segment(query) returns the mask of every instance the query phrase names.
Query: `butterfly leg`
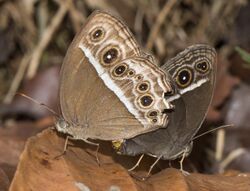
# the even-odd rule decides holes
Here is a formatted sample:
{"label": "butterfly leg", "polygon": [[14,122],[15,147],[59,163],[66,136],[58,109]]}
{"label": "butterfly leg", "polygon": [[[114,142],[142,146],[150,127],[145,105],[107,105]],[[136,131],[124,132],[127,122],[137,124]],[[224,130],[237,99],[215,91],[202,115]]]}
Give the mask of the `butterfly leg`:
{"label": "butterfly leg", "polygon": [[[129,174],[132,176],[137,179],[141,181],[143,181],[147,180],[148,177],[149,179],[152,170],[153,170],[154,167],[159,161],[162,157],[162,155],[160,155],[156,160],[150,167],[149,172],[148,170],[147,176],[142,177],[135,174]],[[140,155],[142,156],[140,157],[137,163],[141,163],[140,162],[144,155]]]}
{"label": "butterfly leg", "polygon": [[68,141],[70,137],[68,136],[67,136],[65,141],[63,153],[61,154],[65,154],[67,150],[68,142]]}
{"label": "butterfly leg", "polygon": [[132,168],[128,169],[128,171],[132,171],[139,166],[140,163],[144,156],[144,154],[142,154],[138,160],[137,162]]}
{"label": "butterfly leg", "polygon": [[156,164],[157,164],[162,157],[162,155],[160,155],[150,167],[149,171],[148,172],[147,177],[149,177],[151,173],[151,172]]}
{"label": "butterfly leg", "polygon": [[190,175],[190,173],[184,170],[183,167],[183,163],[186,156],[188,152],[188,148],[187,146],[183,152],[183,154],[181,160],[179,161],[180,165],[180,170],[184,176]]}
{"label": "butterfly leg", "polygon": [[68,142],[68,140],[72,137],[68,136],[67,136],[65,140],[63,152],[57,156],[53,158],[57,159],[65,154],[67,150]]}
{"label": "butterfly leg", "polygon": [[86,139],[84,139],[84,142],[88,143],[88,144],[96,146],[95,156],[96,158],[97,163],[100,167],[100,161],[98,157],[98,153],[100,145],[98,144],[100,143],[95,143],[90,141]]}

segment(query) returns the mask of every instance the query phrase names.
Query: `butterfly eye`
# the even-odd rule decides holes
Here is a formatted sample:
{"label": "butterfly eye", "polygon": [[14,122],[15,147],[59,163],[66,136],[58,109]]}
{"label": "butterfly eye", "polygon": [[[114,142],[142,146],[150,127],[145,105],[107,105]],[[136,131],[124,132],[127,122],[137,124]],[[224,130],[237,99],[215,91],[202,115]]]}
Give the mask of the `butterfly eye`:
{"label": "butterfly eye", "polygon": [[71,126],[70,125],[70,124],[63,119],[59,119],[56,123],[56,127],[58,131],[63,131]]}
{"label": "butterfly eye", "polygon": [[146,81],[144,82],[139,83],[137,87],[137,91],[142,92],[140,93],[147,92],[148,91],[150,87],[149,82]]}
{"label": "butterfly eye", "polygon": [[143,107],[150,107],[152,105],[153,101],[154,101],[152,96],[147,94],[148,95],[142,95],[144,96],[140,97],[139,102],[140,100],[140,105]]}
{"label": "butterfly eye", "polygon": [[96,41],[95,42],[102,40],[104,37],[104,30],[102,28],[98,28],[96,29],[91,33],[91,37],[92,41]]}
{"label": "butterfly eye", "polygon": [[191,70],[192,69],[186,68],[185,69],[181,69],[177,74],[176,80],[177,84],[179,87],[184,88],[188,86],[192,83],[193,79],[193,74]]}
{"label": "butterfly eye", "polygon": [[208,63],[204,61],[202,62],[196,63],[195,68],[196,70],[204,74],[205,73],[210,69],[208,68],[210,68]]}
{"label": "butterfly eye", "polygon": [[103,58],[103,62],[106,64],[110,64],[116,61],[118,57],[118,50],[116,48],[112,48],[110,49],[104,53]]}

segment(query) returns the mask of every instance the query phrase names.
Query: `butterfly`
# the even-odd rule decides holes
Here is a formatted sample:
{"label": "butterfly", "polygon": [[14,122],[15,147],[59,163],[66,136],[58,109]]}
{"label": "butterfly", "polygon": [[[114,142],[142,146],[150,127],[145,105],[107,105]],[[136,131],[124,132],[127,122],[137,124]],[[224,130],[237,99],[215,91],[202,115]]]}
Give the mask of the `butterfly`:
{"label": "butterfly", "polygon": [[131,139],[113,141],[113,145],[117,152],[121,154],[130,155],[147,154],[156,157],[159,159],[173,160],[184,155],[186,156],[191,152],[193,144],[192,140],[200,128],[208,110],[209,105],[211,101],[215,84],[216,66],[216,53],[215,49],[207,45],[194,45],[189,47],[167,62],[161,67],[165,72],[170,74],[173,80],[173,92],[165,97],[166,100],[174,105],[174,111],[169,114],[169,122],[166,128],[157,130],[152,132],[139,135]]}
{"label": "butterfly", "polygon": [[120,20],[106,12],[99,11],[95,11],[88,19],[80,32],[76,35],[67,52],[61,69],[59,94],[60,100],[60,105],[63,117],[56,122],[56,129],[60,132],[65,133],[76,139],[87,141],[88,139],[111,140],[129,139],[141,134],[153,131],[162,128],[166,128],[169,121],[169,117],[166,111],[172,110],[173,106],[170,102],[165,99],[165,93],[172,92],[171,77],[154,63],[150,56],[141,50],[127,26]]}

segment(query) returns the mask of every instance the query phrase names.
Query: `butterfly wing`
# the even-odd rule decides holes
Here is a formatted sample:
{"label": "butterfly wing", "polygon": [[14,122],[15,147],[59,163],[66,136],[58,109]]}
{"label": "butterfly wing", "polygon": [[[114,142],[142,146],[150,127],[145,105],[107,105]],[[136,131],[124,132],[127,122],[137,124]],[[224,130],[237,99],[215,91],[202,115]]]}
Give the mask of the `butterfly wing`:
{"label": "butterfly wing", "polygon": [[212,98],[215,80],[216,66],[215,64],[216,60],[216,53],[214,49],[206,45],[196,45],[188,48],[166,63],[162,68],[166,71],[170,73],[176,85],[178,91],[175,95],[165,98],[175,106],[175,110],[169,116],[169,124],[167,128],[144,134],[129,140],[126,140],[122,146],[120,152],[124,154],[134,155],[144,153],[150,154],[171,160],[177,158],[183,153],[184,149],[191,146],[192,139],[199,129],[205,117]]}
{"label": "butterfly wing", "polygon": [[[144,57],[141,56],[141,52],[132,35],[127,28],[121,21],[106,13],[97,11],[91,16],[86,23],[82,31],[76,36],[68,50],[62,67],[61,74],[60,101],[63,117],[70,125],[65,128],[59,130],[70,134],[77,139],[84,139],[88,138],[108,140],[130,138],[136,135],[154,130],[167,125],[167,119],[166,115],[159,115],[155,124],[150,117],[146,118],[146,113],[149,109],[142,108],[139,104],[143,101],[148,104],[151,100],[150,108],[161,110],[172,107],[161,97],[165,91],[171,91],[171,87],[168,81],[168,76],[160,69]],[[144,94],[136,92],[136,88],[142,80],[152,79],[158,82],[149,84],[155,94],[151,97],[143,97]],[[153,77],[151,73],[154,73]]]}

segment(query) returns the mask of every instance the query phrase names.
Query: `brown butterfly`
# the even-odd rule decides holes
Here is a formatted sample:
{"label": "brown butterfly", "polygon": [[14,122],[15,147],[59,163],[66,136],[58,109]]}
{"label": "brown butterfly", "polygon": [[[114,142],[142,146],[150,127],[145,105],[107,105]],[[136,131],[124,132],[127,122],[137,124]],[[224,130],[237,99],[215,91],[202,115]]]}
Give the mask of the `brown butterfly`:
{"label": "brown butterfly", "polygon": [[141,50],[128,28],[122,21],[107,13],[99,11],[95,11],[88,19],[84,27],[75,37],[66,54],[61,71],[60,88],[60,103],[63,119],[58,120],[56,124],[56,129],[61,132],[71,135],[73,139],[80,139],[88,142],[87,139],[114,140],[119,140],[128,139],[144,133],[153,131],[160,128],[166,128],[168,123],[168,117],[165,111],[173,108],[172,104],[166,100],[164,96],[166,92],[172,92],[171,82],[168,74],[156,65],[149,56]]}
{"label": "brown butterfly", "polygon": [[[209,105],[211,101],[215,84],[216,64],[216,53],[215,49],[207,45],[194,45],[189,47],[167,62],[161,67],[165,72],[170,74],[173,80],[173,85],[174,89],[173,94],[165,97],[166,101],[171,102],[175,107],[173,112],[169,113],[169,122],[167,128],[163,129],[159,129],[155,131],[139,135],[131,139],[114,141],[113,145],[119,154],[130,155],[147,154],[157,158],[156,162],[160,159],[173,160],[182,156],[185,157],[191,152],[193,144],[193,140],[198,130],[199,130],[208,110]],[[134,167],[138,166],[139,162]],[[152,170],[153,165],[151,167]]]}

